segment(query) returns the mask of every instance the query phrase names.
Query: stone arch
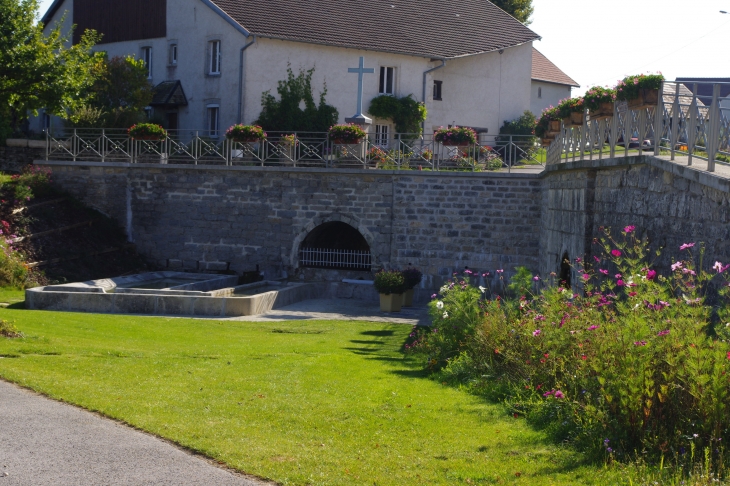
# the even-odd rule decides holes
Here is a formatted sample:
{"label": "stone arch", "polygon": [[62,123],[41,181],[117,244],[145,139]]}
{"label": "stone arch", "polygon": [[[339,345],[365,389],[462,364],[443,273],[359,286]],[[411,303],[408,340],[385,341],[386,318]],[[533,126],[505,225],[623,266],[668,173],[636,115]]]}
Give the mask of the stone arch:
{"label": "stone arch", "polygon": [[294,239],[289,258],[290,265],[292,269],[298,268],[299,264],[299,250],[306,237],[316,228],[326,223],[337,222],[341,222],[347,224],[357,230],[367,243],[369,247],[372,258],[372,265],[375,266],[379,263],[377,253],[375,252],[376,244],[375,239],[371,232],[355,218],[350,216],[337,213],[331,213],[333,214],[320,216],[313,219],[300,231]]}

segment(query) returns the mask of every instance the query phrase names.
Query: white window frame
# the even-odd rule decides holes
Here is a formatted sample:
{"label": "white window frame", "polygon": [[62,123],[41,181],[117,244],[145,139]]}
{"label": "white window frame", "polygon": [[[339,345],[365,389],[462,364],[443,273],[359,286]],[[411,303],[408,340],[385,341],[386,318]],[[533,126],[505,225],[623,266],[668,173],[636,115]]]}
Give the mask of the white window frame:
{"label": "white window frame", "polygon": [[[220,138],[220,104],[216,103],[206,104],[206,126],[208,134],[211,138]],[[212,116],[214,113],[214,119]]]}
{"label": "white window frame", "polygon": [[168,52],[169,58],[169,65],[172,66],[177,66],[178,58],[178,44],[175,42],[169,44],[169,54]]}
{"label": "white window frame", "polygon": [[221,74],[221,41],[216,39],[208,41],[208,75],[217,76]]}
{"label": "white window frame", "polygon": [[153,50],[152,46],[144,46],[141,48],[142,58],[147,69],[147,75],[148,73],[147,79],[152,79],[152,70],[153,54]]}
{"label": "white window frame", "polygon": [[375,145],[381,148],[387,148],[389,147],[391,128],[390,130],[390,125],[375,125],[375,132],[374,145]]}
{"label": "white window frame", "polygon": [[379,85],[378,93],[382,95],[395,95],[396,79],[396,68],[391,66],[380,66]]}

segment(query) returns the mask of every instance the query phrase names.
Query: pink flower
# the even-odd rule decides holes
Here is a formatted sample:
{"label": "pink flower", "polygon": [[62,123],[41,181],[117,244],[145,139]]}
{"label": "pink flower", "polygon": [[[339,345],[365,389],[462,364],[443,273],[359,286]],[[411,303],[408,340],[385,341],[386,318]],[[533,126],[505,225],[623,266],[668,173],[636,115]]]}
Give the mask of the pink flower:
{"label": "pink flower", "polygon": [[627,226],[622,230],[626,233],[630,233],[634,231],[635,230],[635,226]]}
{"label": "pink flower", "polygon": [[558,390],[556,391],[555,391],[554,395],[556,399],[561,399],[565,398],[565,396],[562,391]]}
{"label": "pink flower", "polygon": [[617,286],[621,287],[625,285],[624,281],[620,279],[617,282]]}
{"label": "pink flower", "polygon": [[667,329],[667,330],[660,331],[657,335],[659,337],[667,335],[670,333],[670,330]]}
{"label": "pink flower", "polygon": [[598,259],[598,257],[594,255],[593,257],[596,262],[600,262],[601,261],[599,257]]}
{"label": "pink flower", "polygon": [[680,261],[678,261],[671,265],[672,272],[682,268],[683,263]]}
{"label": "pink flower", "polygon": [[691,248],[696,245],[695,244],[694,242],[691,243],[686,243],[680,246],[680,251]]}
{"label": "pink flower", "polygon": [[653,280],[656,278],[657,272],[654,270],[649,270],[647,273],[647,277],[646,275],[647,280]]}
{"label": "pink flower", "polygon": [[608,275],[609,274],[608,270],[603,269],[599,269],[599,272],[605,275]]}
{"label": "pink flower", "polygon": [[595,325],[590,326],[587,330],[589,331],[593,331],[599,328],[601,326]]}
{"label": "pink flower", "polygon": [[539,329],[537,329],[532,333],[534,337],[536,337],[540,335],[541,334],[541,330]]}
{"label": "pink flower", "polygon": [[553,390],[551,391],[545,392],[543,395],[543,397],[548,397],[553,395],[554,393],[555,395],[555,390]]}
{"label": "pink flower", "polygon": [[633,343],[636,346],[646,346],[647,342],[645,341],[637,341]]}
{"label": "pink flower", "polygon": [[637,292],[632,292],[634,291],[628,293],[630,294],[627,294],[631,297],[633,297],[637,295]]}
{"label": "pink flower", "polygon": [[620,250],[616,249],[615,249],[611,251],[611,255],[617,258],[621,256],[622,252]]}
{"label": "pink flower", "polygon": [[586,281],[590,279],[590,275],[586,273],[582,275],[582,278]]}
{"label": "pink flower", "polygon": [[533,277],[534,282],[535,281],[539,281],[540,279],[540,277],[536,275],[537,276]]}

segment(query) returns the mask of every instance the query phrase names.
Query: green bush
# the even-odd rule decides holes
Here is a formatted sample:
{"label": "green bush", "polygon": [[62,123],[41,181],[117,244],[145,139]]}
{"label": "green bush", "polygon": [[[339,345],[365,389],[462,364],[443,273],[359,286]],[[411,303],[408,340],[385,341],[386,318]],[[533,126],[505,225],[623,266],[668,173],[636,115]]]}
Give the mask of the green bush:
{"label": "green bush", "polygon": [[0,336],[8,338],[18,338],[23,337],[23,335],[12,322],[0,319]]}
{"label": "green bush", "polygon": [[[628,225],[616,239],[607,230],[591,262],[577,261],[584,291],[576,295],[564,288],[546,287],[540,292],[526,293],[519,301],[483,300],[466,279],[442,288],[439,299],[431,303],[433,329],[418,331],[408,348],[425,356],[428,368],[443,367],[439,379],[457,379],[468,384],[476,391],[505,399],[513,414],[524,415],[560,440],[568,440],[594,456],[608,460],[634,458],[638,453],[647,460],[674,459],[679,464],[691,450],[709,451],[715,469],[730,458],[722,445],[730,435],[730,311],[727,304],[729,266],[716,261],[711,270],[703,269],[701,245],[685,244],[669,275],[659,275],[647,261],[649,253],[646,243],[636,239],[634,227]],[[721,303],[713,307],[706,303],[706,294],[714,288]]]}
{"label": "green bush", "polygon": [[412,95],[399,98],[389,95],[381,95],[371,100],[368,113],[378,118],[389,119],[394,122],[396,132],[402,134],[415,134],[419,135],[423,132],[421,124],[426,120],[427,114],[427,110],[425,104],[416,100]]}
{"label": "green bush", "polygon": [[416,268],[410,267],[405,269],[401,272],[403,275],[405,282],[406,289],[412,289],[421,282],[422,278],[422,272]]}

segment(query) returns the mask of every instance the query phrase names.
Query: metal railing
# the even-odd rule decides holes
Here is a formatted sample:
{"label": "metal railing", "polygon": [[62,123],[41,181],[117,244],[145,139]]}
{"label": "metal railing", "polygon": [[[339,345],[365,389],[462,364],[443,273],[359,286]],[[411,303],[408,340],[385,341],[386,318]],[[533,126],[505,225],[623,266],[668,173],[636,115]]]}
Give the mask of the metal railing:
{"label": "metal railing", "polygon": [[312,248],[301,248],[299,252],[299,264],[301,267],[322,268],[346,269],[370,271],[372,258],[370,251]]}
{"label": "metal railing", "polygon": [[660,89],[656,106],[632,108],[625,102],[614,103],[613,113],[591,119],[589,111],[584,112],[582,125],[570,126],[563,122],[555,140],[547,147],[546,160],[548,166],[570,161],[609,158],[648,151],[656,155],[669,155],[674,161],[677,154],[687,155],[690,167],[694,158],[706,160],[708,171],[715,172],[716,163],[730,163],[730,107],[722,108],[720,94],[723,86],[730,87],[729,83],[712,83],[712,96],[698,95],[698,84],[665,81]]}
{"label": "metal railing", "polygon": [[336,144],[329,140],[326,133],[270,132],[265,140],[252,143],[240,143],[204,131],[170,130],[165,140],[132,140],[124,129],[71,129],[59,132],[47,131],[46,160],[57,160],[174,164],[241,166],[356,168],[475,171],[506,170],[529,165],[544,166],[535,137],[519,135],[480,136],[478,144],[463,146],[447,146],[433,140],[433,135],[396,134],[385,140],[370,136],[355,144]]}

